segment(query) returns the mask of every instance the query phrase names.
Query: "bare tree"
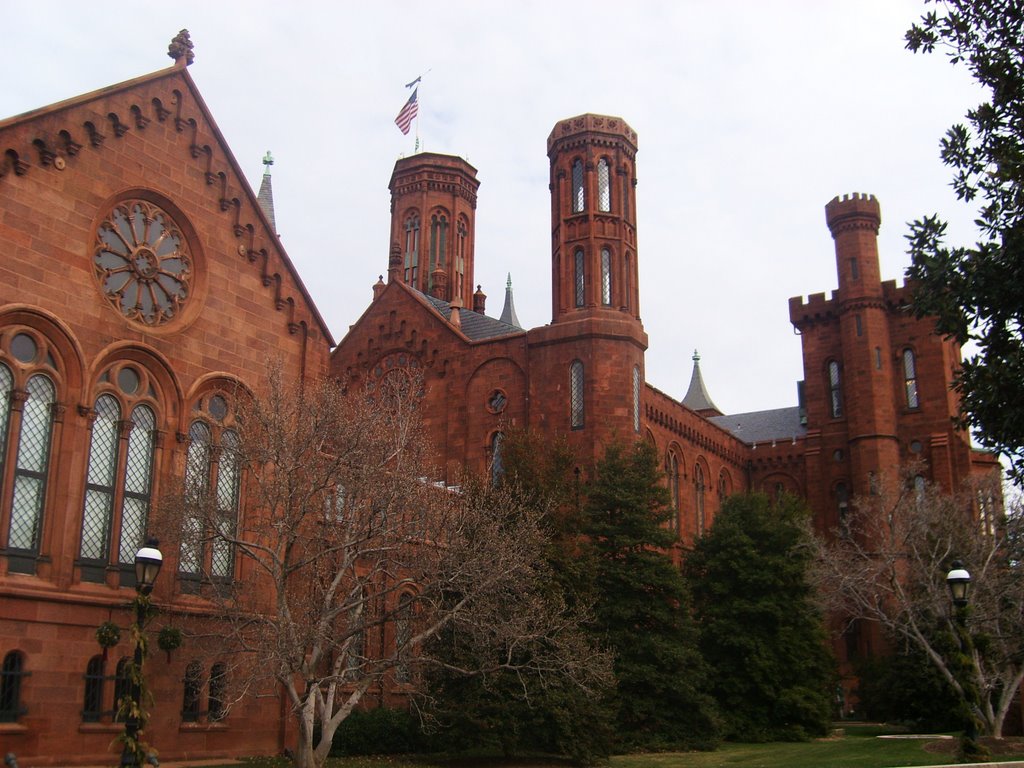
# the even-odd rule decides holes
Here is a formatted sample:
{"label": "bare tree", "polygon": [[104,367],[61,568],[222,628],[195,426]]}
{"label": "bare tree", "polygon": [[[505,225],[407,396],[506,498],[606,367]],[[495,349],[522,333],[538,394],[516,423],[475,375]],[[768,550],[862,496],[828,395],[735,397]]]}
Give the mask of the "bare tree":
{"label": "bare tree", "polygon": [[[1018,508],[1004,515],[997,484],[982,484],[959,496],[948,495],[911,472],[898,487],[879,489],[878,493],[857,500],[838,531],[817,539],[818,552],[816,577],[821,592],[839,616],[878,622],[891,637],[907,639],[927,656],[955,691],[984,735],[1001,737],[1005,717],[1024,676],[1024,564],[1021,560],[1022,517]],[[945,579],[956,560],[962,561],[972,576],[969,608],[955,609]]]}
{"label": "bare tree", "polygon": [[230,677],[235,698],[279,684],[290,700],[300,738],[295,761],[304,768],[323,765],[337,728],[370,689],[414,693],[424,666],[452,664],[430,650],[442,630],[476,644],[478,667],[458,670],[469,675],[502,668],[524,675],[560,676],[584,687],[602,683],[608,675],[608,658],[585,642],[578,626],[585,617],[554,595],[544,561],[544,533],[537,507],[518,503],[514,493],[483,487],[450,488],[432,481],[417,411],[423,380],[405,369],[392,371],[362,392],[342,394],[335,382],[306,383],[303,388],[286,384],[279,369],[271,372],[264,392],[235,398],[237,445],[220,448],[238,471],[244,504],[239,520],[225,515],[216,493],[186,479],[181,501],[164,527],[181,532],[182,553],[209,566],[212,552],[230,552],[242,577],[229,583],[209,576],[204,587],[221,618],[218,643],[235,652]]}

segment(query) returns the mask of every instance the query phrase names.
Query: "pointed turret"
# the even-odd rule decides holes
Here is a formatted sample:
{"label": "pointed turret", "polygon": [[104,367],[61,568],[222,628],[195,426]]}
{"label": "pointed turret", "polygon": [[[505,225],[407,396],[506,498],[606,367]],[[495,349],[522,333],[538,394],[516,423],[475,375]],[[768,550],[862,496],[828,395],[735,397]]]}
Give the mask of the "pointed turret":
{"label": "pointed turret", "polygon": [[262,161],[265,167],[260,188],[257,196],[260,207],[267,218],[276,236],[277,233],[276,222],[275,218],[270,170],[270,166],[274,163],[272,156],[269,149]]}
{"label": "pointed turret", "polygon": [[700,356],[696,349],[692,358],[693,362],[693,369],[688,390],[682,401],[683,405],[703,416],[719,416],[723,414],[712,401],[703,380],[699,364]]}
{"label": "pointed turret", "polygon": [[503,322],[518,328],[522,328],[517,316],[514,305],[511,276],[508,272],[504,306],[499,319]]}

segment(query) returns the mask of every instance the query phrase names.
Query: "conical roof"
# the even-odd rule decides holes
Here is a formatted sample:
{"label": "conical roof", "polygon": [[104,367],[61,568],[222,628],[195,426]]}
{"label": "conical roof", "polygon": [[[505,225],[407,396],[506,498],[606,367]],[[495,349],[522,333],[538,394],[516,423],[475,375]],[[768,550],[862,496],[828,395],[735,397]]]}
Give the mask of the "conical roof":
{"label": "conical roof", "polygon": [[258,202],[263,212],[266,216],[275,234],[277,234],[276,222],[275,218],[270,168],[274,161],[269,150],[268,150],[263,160],[265,167],[260,188],[257,196]]}
{"label": "conical roof", "polygon": [[702,415],[709,415],[709,412],[714,412],[713,415],[722,415],[720,411],[711,399],[702,377],[699,363],[700,357],[696,349],[692,358],[693,362],[693,369],[688,390],[681,403]]}
{"label": "conical roof", "polygon": [[511,275],[508,272],[506,287],[505,300],[502,312],[499,319],[503,322],[518,328],[522,328],[515,311],[512,289]]}

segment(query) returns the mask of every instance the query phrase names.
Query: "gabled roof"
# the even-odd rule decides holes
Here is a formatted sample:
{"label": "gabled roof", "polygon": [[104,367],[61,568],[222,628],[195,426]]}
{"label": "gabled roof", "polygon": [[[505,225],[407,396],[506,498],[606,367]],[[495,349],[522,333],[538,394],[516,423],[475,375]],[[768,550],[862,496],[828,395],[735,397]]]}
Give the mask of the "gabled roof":
{"label": "gabled roof", "polygon": [[[204,121],[215,138],[218,149],[222,152],[242,195],[248,199],[268,234],[274,251],[278,254],[285,270],[297,288],[314,321],[330,346],[335,344],[333,337],[294,265],[276,235],[276,228],[268,218],[200,93],[197,86],[185,67],[185,59],[181,58],[169,67],[161,70],[87,93],[44,107],[0,120],[0,131],[25,126],[40,118],[56,116],[95,101],[140,87],[176,80],[187,90],[197,106]],[[32,143],[27,147],[13,148],[0,145],[0,158],[5,152],[14,151],[19,161],[15,173],[22,174],[33,166]],[[69,145],[68,154],[73,154],[88,147]],[[46,163],[44,148],[37,148],[40,164]],[[167,119],[182,119],[177,116]],[[123,125],[126,130],[131,126]]]}
{"label": "gabled roof", "polygon": [[709,417],[708,421],[730,432],[737,438],[749,444],[770,441],[790,440],[805,436],[807,431],[806,425],[802,422],[801,409],[798,405],[785,408]]}

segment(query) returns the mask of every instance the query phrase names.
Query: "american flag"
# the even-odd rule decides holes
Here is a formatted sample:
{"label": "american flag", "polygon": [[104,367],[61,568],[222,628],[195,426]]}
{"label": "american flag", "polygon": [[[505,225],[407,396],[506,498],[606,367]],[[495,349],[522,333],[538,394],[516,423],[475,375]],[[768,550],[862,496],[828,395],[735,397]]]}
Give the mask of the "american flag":
{"label": "american flag", "polygon": [[418,98],[417,100],[418,87],[411,95],[396,117],[395,122],[403,134],[408,135],[412,121],[416,118],[418,112]]}

